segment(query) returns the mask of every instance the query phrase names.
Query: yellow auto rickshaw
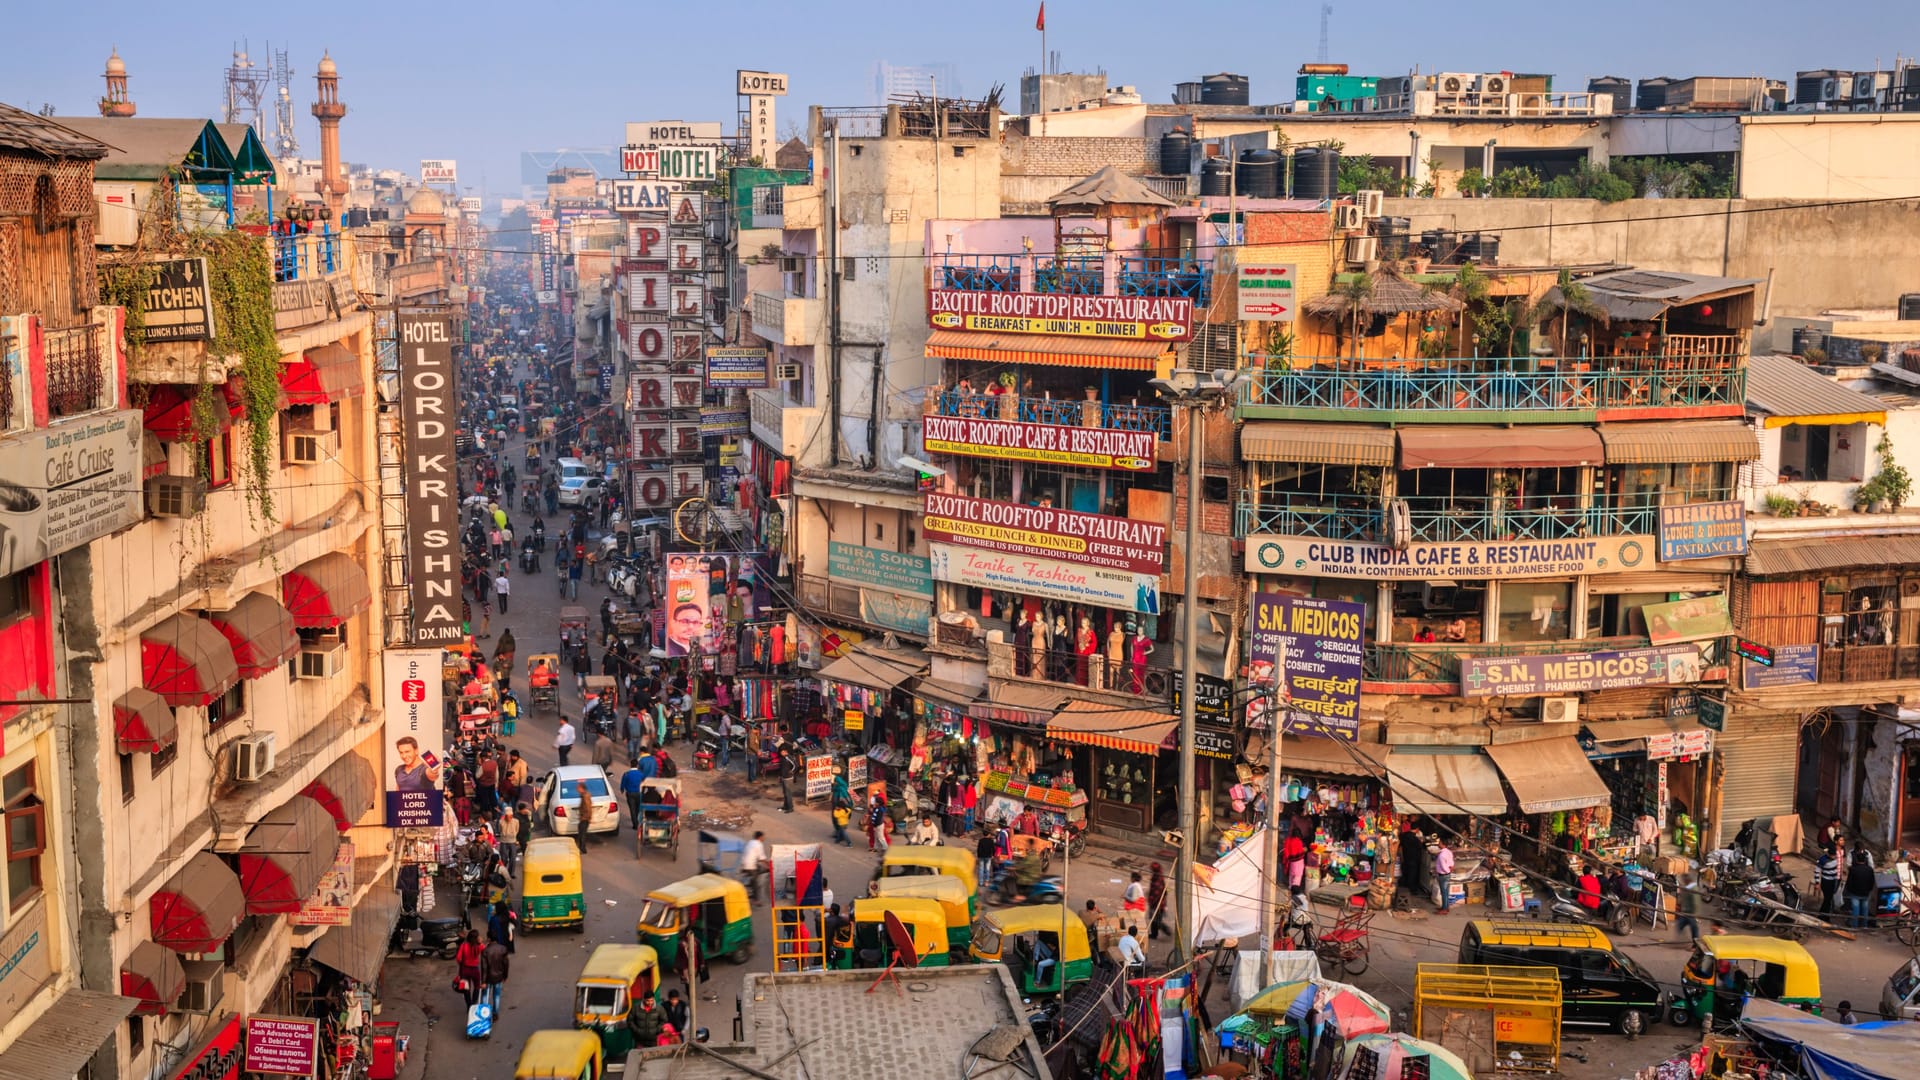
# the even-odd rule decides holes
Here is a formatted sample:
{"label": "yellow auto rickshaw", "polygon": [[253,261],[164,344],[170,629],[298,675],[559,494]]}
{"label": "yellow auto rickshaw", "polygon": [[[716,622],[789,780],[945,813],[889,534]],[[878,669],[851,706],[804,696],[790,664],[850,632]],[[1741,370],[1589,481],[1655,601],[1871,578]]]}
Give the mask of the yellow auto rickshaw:
{"label": "yellow auto rickshaw", "polygon": [[528,842],[524,853],[520,925],[528,929],[551,926],[569,926],[577,931],[584,930],[584,901],[580,852],[573,840],[566,837],[539,837]]}
{"label": "yellow auto rickshaw", "polygon": [[576,982],[574,1008],[574,1027],[594,1032],[599,1036],[606,1059],[621,1059],[632,1047],[632,1036],[627,1024],[628,1015],[639,999],[659,994],[658,958],[655,950],[647,945],[609,943],[596,946]]}
{"label": "yellow auto rickshaw", "polygon": [[599,1039],[593,1032],[581,1030],[549,1030],[538,1030],[529,1036],[515,1066],[512,1080],[605,1080],[604,1056]]}
{"label": "yellow auto rickshaw", "polygon": [[743,882],[717,874],[701,874],[651,890],[645,898],[636,929],[638,943],[653,947],[662,963],[673,964],[679,961],[681,933],[691,927],[704,956],[726,956],[736,963],[743,963],[752,955],[754,934],[751,907]]}
{"label": "yellow auto rickshaw", "polygon": [[913,941],[915,957],[899,957],[900,967],[943,967],[951,964],[945,917],[940,902],[929,898],[907,897],[870,897],[855,900],[853,906],[852,939],[850,947],[838,949],[833,966],[840,969],[885,967],[896,952],[885,925],[886,914],[890,912],[908,929]]}
{"label": "yellow auto rickshaw", "polygon": [[970,850],[937,845],[897,845],[889,848],[882,860],[881,877],[925,875],[945,875],[957,878],[966,888],[969,921],[978,913],[977,888],[974,857]]}
{"label": "yellow auto rickshaw", "polygon": [[981,915],[974,926],[970,955],[979,962],[1005,962],[1024,996],[1057,994],[1091,978],[1093,966],[1086,924],[1062,904],[1040,904],[1003,909]]}
{"label": "yellow auto rickshaw", "polygon": [[1682,993],[1671,998],[1668,1008],[1668,1021],[1682,1027],[1712,1014],[1717,1027],[1738,1019],[1746,998],[1758,997],[1820,1013],[1821,991],[1818,963],[1800,943],[1770,937],[1747,935],[1705,935],[1696,940],[1694,952],[1682,970]]}
{"label": "yellow auto rickshaw", "polygon": [[949,949],[965,954],[971,944],[973,931],[965,885],[957,878],[944,874],[889,877],[882,877],[875,882],[876,896],[884,898],[920,898],[933,900],[940,905],[945,922]]}

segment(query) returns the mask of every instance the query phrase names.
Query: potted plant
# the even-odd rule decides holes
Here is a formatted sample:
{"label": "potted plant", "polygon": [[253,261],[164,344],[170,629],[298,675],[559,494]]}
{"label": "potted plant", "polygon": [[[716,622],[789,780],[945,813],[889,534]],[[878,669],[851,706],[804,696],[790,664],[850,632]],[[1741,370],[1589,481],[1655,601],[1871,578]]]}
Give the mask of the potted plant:
{"label": "potted plant", "polygon": [[1872,510],[1877,510],[1878,504],[1884,503],[1886,497],[1881,477],[1877,475],[1872,479],[1860,484],[1854,491],[1852,499],[1855,513],[1866,513]]}
{"label": "potted plant", "polygon": [[1904,506],[1913,491],[1913,481],[1911,475],[1894,457],[1894,449],[1889,437],[1883,432],[1875,447],[1875,451],[1880,460],[1880,470],[1864,487],[1871,487],[1875,497],[1872,509],[1876,512],[1894,512]]}
{"label": "potted plant", "polygon": [[1799,509],[1799,501],[1791,496],[1776,492],[1771,492],[1764,498],[1764,505],[1767,512],[1777,517],[1786,517],[1795,516]]}

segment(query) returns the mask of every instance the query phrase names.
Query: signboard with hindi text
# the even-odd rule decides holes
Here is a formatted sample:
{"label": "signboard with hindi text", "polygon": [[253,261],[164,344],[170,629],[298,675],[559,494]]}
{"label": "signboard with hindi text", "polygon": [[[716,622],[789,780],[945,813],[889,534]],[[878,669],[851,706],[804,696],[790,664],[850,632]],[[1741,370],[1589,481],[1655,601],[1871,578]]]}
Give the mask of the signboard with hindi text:
{"label": "signboard with hindi text", "polygon": [[923,444],[927,452],[1140,472],[1153,471],[1159,435],[1155,430],[1125,430],[1057,424],[1043,424],[980,417],[924,416],[923,421]]}
{"label": "signboard with hindi text", "polygon": [[977,291],[934,288],[928,292],[929,325],[936,328],[1063,336],[1115,338],[1142,341],[1184,342],[1192,336],[1194,301],[1184,297],[1141,297]]}
{"label": "signboard with hindi text", "polygon": [[1328,540],[1306,537],[1257,534],[1246,538],[1244,568],[1251,573],[1382,579],[1502,579],[1614,573],[1652,567],[1653,536],[1594,537],[1552,541],[1470,541],[1439,543],[1410,543],[1402,547],[1373,542]]}
{"label": "signboard with hindi text", "polygon": [[1359,724],[1358,710],[1367,612],[1362,603],[1261,592],[1254,597],[1252,629],[1249,638],[1249,687],[1268,690],[1271,703],[1282,715],[1281,730],[1289,734],[1357,740]]}

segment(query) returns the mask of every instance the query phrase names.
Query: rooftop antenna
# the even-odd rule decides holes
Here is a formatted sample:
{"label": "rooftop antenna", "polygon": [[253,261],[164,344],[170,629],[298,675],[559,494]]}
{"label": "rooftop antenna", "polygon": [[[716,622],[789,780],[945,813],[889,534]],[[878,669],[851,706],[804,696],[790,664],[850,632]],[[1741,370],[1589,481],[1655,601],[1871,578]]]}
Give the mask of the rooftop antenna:
{"label": "rooftop antenna", "polygon": [[299,148],[294,126],[293,104],[290,91],[291,70],[286,49],[272,51],[274,60],[273,79],[275,86],[275,124],[271,145],[276,159],[289,162],[298,157]]}
{"label": "rooftop antenna", "polygon": [[1318,48],[1317,58],[1320,63],[1327,63],[1330,58],[1329,38],[1330,18],[1334,8],[1329,2],[1321,6]]}
{"label": "rooftop antenna", "polygon": [[230,67],[225,70],[225,98],[223,122],[228,123],[242,122],[254,127],[258,136],[265,138],[265,132],[260,130],[263,122],[262,99],[271,76],[267,70],[255,66],[249,58],[244,43],[236,45]]}

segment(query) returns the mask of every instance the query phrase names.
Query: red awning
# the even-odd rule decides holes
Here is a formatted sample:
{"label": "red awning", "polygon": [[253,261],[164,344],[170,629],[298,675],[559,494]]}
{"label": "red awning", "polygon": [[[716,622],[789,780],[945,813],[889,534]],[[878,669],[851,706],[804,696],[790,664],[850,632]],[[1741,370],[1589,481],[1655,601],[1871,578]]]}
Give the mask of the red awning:
{"label": "red awning", "polygon": [[[143,413],[145,429],[166,442],[197,440],[204,437],[195,414],[195,403],[202,391],[199,385],[162,384],[153,386]],[[245,410],[237,382],[231,380],[224,384],[208,388],[209,399],[204,420],[213,436],[231,428],[234,419]]]}
{"label": "red awning", "polygon": [[349,752],[329,766],[301,793],[317,802],[331,814],[338,831],[345,833],[374,806],[378,781],[373,766],[357,753]]}
{"label": "red awning", "polygon": [[307,351],[293,362],[283,365],[280,376],[280,383],[286,403],[292,405],[323,405],[362,393],[364,386],[357,357],[349,350],[337,344],[329,343]]}
{"label": "red awning", "polygon": [[315,800],[298,794],[254,824],[236,858],[239,879],[246,898],[246,910],[249,916],[297,912],[335,862],[340,841],[333,816]]}
{"label": "red awning", "polygon": [[239,672],[232,647],[221,633],[203,618],[181,613],[142,633],[143,682],[146,687],[174,706],[206,706],[239,682]]}
{"label": "red awning", "polygon": [[135,687],[117,699],[112,706],[118,752],[123,754],[160,752],[173,745],[177,740],[176,720],[172,709],[160,695],[143,687]]}
{"label": "red awning", "polygon": [[371,607],[371,592],[364,569],[347,554],[336,552],[317,557],[282,576],[282,597],[293,618],[295,626],[302,629],[326,629],[340,626],[355,614]]}
{"label": "red awning", "polygon": [[299,652],[300,642],[291,615],[281,603],[267,593],[248,593],[230,610],[208,613],[207,619],[229,641],[242,678],[254,679],[272,673]]}
{"label": "red awning", "polygon": [[180,953],[208,953],[217,951],[246,915],[246,898],[236,875],[225,863],[209,852],[197,853],[150,901],[151,937],[157,943]]}
{"label": "red awning", "polygon": [[143,941],[135,948],[120,970],[120,991],[123,996],[138,999],[141,1003],[135,1008],[136,1013],[148,1015],[164,1015],[177,1001],[186,981],[183,966],[175,953],[152,941]]}

